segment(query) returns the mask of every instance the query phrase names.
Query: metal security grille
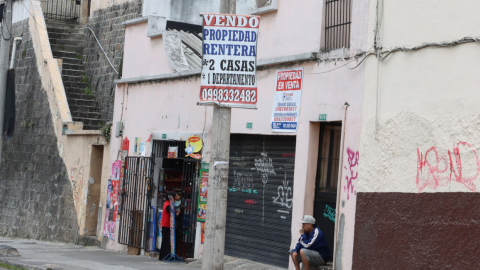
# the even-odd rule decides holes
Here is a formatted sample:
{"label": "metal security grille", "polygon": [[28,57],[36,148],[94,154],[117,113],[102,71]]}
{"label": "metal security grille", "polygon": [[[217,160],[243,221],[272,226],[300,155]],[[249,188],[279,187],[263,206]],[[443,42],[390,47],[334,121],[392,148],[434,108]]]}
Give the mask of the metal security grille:
{"label": "metal security grille", "polygon": [[352,0],[327,0],[325,6],[325,49],[328,50],[340,48],[350,48],[350,43],[351,20]]}
{"label": "metal security grille", "polygon": [[333,254],[334,243],[335,223],[337,188],[339,172],[340,153],[341,143],[341,123],[330,123],[326,124],[322,124],[320,128],[320,132],[317,169],[315,198],[314,207],[314,216],[316,219],[316,224],[325,235],[331,254]]}
{"label": "metal security grille", "polygon": [[118,243],[134,247],[147,249],[148,232],[145,230],[147,222],[147,218],[149,213],[145,213],[145,209],[150,209],[153,187],[154,159],[147,157],[126,157],[125,164],[124,176],[122,180],[122,190],[121,211],[119,228]]}
{"label": "metal security grille", "polygon": [[196,213],[198,205],[198,174],[200,162],[196,160],[189,161],[184,159],[183,168],[183,179],[182,188],[186,206],[183,217],[181,233],[181,240],[180,244],[182,245],[178,255],[185,259],[186,258],[194,258],[196,231]]}
{"label": "metal security grille", "polygon": [[65,20],[78,21],[80,14],[80,8],[81,0],[43,0],[41,2],[42,8],[45,18],[59,20]]}
{"label": "metal security grille", "polygon": [[231,135],[227,208],[225,254],[279,266],[288,267],[288,252],[291,241],[291,229],[295,150],[296,136],[239,135]]}

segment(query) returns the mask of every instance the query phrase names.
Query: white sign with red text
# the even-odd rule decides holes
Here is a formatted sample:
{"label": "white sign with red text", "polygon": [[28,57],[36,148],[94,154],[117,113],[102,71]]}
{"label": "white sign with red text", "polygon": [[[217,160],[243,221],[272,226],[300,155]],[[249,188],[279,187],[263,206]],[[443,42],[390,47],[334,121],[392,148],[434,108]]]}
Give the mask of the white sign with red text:
{"label": "white sign with red text", "polygon": [[272,116],[271,121],[271,127],[273,132],[296,132],[298,127],[298,121],[300,109],[301,97],[301,93],[303,85],[303,76],[304,72],[303,67],[299,68],[282,70],[277,70],[277,76]]}
{"label": "white sign with red text", "polygon": [[228,107],[247,108],[256,108],[256,103],[258,98],[256,76],[256,61],[258,32],[260,20],[259,16],[236,15],[222,14],[203,14],[203,55],[201,81],[201,86],[198,105],[216,105]]}

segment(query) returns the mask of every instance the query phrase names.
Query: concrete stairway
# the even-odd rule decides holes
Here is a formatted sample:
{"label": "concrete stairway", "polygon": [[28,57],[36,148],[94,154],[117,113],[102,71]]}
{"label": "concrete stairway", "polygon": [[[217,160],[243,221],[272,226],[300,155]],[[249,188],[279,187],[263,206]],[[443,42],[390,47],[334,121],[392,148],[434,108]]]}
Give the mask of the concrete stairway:
{"label": "concrete stairway", "polygon": [[94,95],[91,91],[89,82],[85,72],[83,61],[83,50],[85,43],[85,31],[82,25],[70,22],[51,20],[46,20],[48,34],[53,55],[54,58],[59,58],[63,60],[62,71],[62,78],[66,93],[67,99],[72,117],[74,122],[83,122],[83,130],[99,130],[103,122],[99,111],[99,107]]}

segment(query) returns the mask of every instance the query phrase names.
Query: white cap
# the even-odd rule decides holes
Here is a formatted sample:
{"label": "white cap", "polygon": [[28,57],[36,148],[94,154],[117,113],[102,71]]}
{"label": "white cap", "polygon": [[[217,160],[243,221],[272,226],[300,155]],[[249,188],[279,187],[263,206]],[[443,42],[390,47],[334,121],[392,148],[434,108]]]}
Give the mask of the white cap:
{"label": "white cap", "polygon": [[301,223],[315,224],[316,222],[315,218],[313,216],[309,215],[305,215],[302,221],[298,221]]}

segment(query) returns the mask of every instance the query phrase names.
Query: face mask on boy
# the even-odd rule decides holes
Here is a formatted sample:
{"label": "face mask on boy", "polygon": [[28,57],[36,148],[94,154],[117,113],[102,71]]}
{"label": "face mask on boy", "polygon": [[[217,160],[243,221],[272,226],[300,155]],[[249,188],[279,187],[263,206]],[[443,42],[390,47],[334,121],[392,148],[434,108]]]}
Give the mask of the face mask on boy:
{"label": "face mask on boy", "polygon": [[181,203],[181,200],[177,201],[174,201],[174,206],[176,207],[180,207]]}

